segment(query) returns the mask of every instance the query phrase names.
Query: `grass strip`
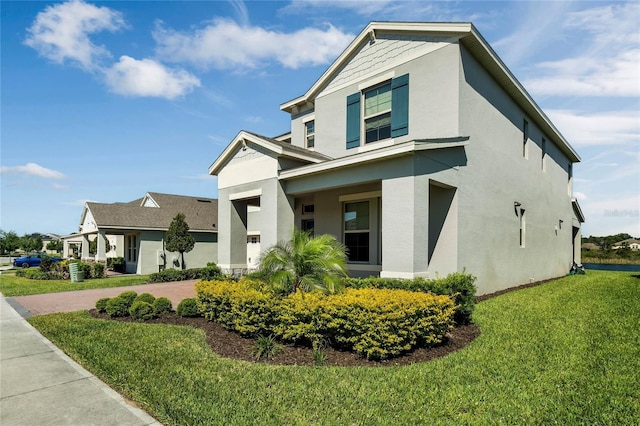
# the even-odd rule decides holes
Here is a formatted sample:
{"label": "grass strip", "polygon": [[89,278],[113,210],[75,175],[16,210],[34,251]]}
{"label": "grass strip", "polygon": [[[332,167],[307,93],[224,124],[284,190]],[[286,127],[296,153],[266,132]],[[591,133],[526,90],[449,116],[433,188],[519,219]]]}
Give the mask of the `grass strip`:
{"label": "grass strip", "polygon": [[72,282],[69,280],[35,280],[3,274],[0,277],[0,292],[7,297],[60,292],[90,289],[118,287],[125,286],[146,284],[148,279],[147,275],[126,276],[118,277],[95,279],[88,279],[82,282]]}
{"label": "grass strip", "polygon": [[482,328],[482,335],[463,350],[432,362],[401,367],[367,368],[270,366],[220,358],[210,350],[201,331],[184,327],[127,323],[93,319],[85,312],[79,312],[32,317],[29,321],[59,347],[115,389],[133,400],[165,425],[228,424],[356,425],[545,424],[635,424],[640,415],[640,279],[628,273],[590,271],[587,275],[566,277],[540,286],[512,292],[480,303],[474,313],[474,321]]}

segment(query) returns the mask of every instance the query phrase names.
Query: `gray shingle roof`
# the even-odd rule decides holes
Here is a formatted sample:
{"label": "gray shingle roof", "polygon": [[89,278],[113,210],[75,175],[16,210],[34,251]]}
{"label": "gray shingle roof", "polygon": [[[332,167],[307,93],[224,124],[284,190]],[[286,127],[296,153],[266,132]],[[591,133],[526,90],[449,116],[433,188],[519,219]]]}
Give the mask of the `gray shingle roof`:
{"label": "gray shingle roof", "polygon": [[268,137],[252,132],[246,131],[245,132],[262,139],[281,147],[284,149],[285,153],[288,151],[292,153],[296,153],[305,155],[309,157],[316,158],[320,160],[328,160],[332,159],[332,158],[318,152],[314,151],[301,147],[293,145],[290,143],[281,141]]}
{"label": "gray shingle roof", "polygon": [[142,207],[143,198],[126,203],[117,203],[109,204],[88,202],[87,205],[91,212],[98,227],[105,228],[167,229],[177,213],[184,213],[186,221],[191,231],[202,231],[217,232],[218,200],[216,199],[156,193],[147,193],[156,202],[159,207]]}

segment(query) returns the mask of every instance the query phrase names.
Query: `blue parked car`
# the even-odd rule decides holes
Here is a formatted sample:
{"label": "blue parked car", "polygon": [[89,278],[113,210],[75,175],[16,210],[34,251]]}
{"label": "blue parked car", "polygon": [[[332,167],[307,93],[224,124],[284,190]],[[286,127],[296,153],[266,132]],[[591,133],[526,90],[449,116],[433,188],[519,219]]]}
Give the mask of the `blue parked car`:
{"label": "blue parked car", "polygon": [[33,266],[34,267],[40,266],[40,264],[43,258],[50,258],[53,263],[58,262],[62,260],[61,258],[53,257],[46,254],[29,254],[31,255],[26,255],[18,258],[13,261],[13,267],[19,267],[28,268]]}

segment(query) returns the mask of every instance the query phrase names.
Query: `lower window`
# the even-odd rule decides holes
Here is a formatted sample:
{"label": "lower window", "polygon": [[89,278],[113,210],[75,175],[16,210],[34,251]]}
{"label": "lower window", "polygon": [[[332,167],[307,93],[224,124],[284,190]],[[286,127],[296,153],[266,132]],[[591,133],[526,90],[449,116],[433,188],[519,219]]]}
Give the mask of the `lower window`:
{"label": "lower window", "polygon": [[360,202],[345,203],[344,208],[344,243],[348,251],[348,261],[357,262],[369,262],[370,235],[369,206],[369,201],[362,201]]}

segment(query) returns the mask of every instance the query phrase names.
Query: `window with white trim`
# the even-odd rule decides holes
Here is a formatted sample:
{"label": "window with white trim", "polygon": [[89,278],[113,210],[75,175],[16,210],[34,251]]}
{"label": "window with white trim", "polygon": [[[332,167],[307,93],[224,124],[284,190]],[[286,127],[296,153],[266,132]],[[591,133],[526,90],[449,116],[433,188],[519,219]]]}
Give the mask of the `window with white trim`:
{"label": "window with white trim", "polygon": [[[370,87],[347,97],[346,118],[347,125],[346,130],[346,149],[355,148],[365,144],[401,136],[408,134],[409,107],[409,73]],[[361,135],[364,131],[364,140],[361,140]]]}
{"label": "window with white trim", "polygon": [[391,82],[382,85],[364,92],[364,115],[365,137],[365,143],[391,138]]}
{"label": "window with white trim", "polygon": [[314,148],[315,144],[315,122],[316,121],[312,120],[305,123],[304,122],[305,128],[305,147],[308,148]]}
{"label": "window with white trim", "polygon": [[343,241],[348,251],[348,261],[353,262],[369,262],[370,232],[370,201],[359,201],[357,202],[348,202],[344,203],[344,214],[343,227],[344,237]]}

